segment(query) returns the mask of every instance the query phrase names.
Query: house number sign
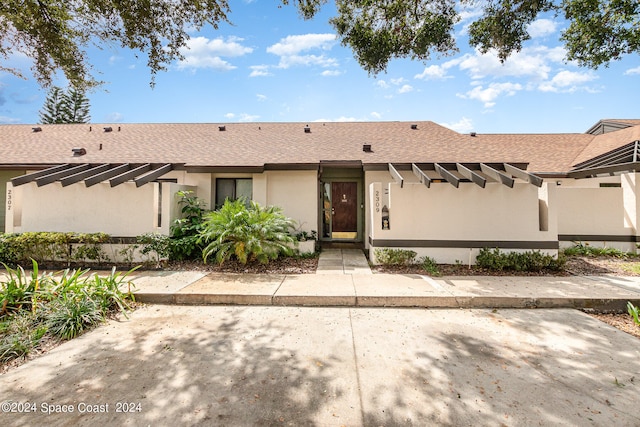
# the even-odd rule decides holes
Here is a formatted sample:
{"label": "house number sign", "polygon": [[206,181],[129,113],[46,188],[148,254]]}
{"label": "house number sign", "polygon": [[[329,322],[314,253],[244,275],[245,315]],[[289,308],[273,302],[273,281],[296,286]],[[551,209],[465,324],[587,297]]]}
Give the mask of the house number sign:
{"label": "house number sign", "polygon": [[380,192],[381,191],[377,190],[375,192],[375,210],[376,212],[380,212]]}
{"label": "house number sign", "polygon": [[12,208],[12,191],[10,188],[7,192],[7,211],[10,211]]}

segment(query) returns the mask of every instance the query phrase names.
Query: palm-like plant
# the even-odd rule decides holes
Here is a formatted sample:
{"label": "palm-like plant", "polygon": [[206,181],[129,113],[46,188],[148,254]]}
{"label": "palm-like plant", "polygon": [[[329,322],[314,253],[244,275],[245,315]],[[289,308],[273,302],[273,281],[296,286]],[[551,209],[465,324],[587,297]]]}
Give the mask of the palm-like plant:
{"label": "palm-like plant", "polygon": [[202,252],[205,263],[211,255],[215,255],[216,262],[222,264],[234,255],[240,263],[245,264],[251,261],[257,261],[266,264],[270,260],[277,259],[280,254],[290,255],[293,253],[292,244],[296,241],[289,232],[295,227],[295,222],[283,214],[280,208],[271,206],[263,207],[253,201],[248,208],[243,200],[227,201],[219,210],[211,212],[206,215],[203,230],[200,235],[200,241],[207,245]]}

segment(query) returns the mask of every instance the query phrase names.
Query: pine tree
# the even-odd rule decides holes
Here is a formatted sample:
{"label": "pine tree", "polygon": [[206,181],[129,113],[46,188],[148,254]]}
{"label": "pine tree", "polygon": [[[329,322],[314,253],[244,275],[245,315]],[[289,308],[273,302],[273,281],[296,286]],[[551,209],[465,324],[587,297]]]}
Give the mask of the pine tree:
{"label": "pine tree", "polygon": [[61,88],[56,86],[52,87],[47,96],[43,108],[40,112],[40,120],[42,124],[56,124],[65,123],[64,118],[63,106],[65,95]]}
{"label": "pine tree", "polygon": [[65,96],[64,108],[66,116],[66,123],[88,123],[90,120],[89,107],[89,101],[83,92],[72,87]]}
{"label": "pine tree", "polygon": [[90,120],[89,107],[89,101],[83,92],[72,87],[65,93],[61,88],[54,86],[51,89],[45,101],[43,108],[40,112],[40,120],[42,124],[80,123],[88,123]]}

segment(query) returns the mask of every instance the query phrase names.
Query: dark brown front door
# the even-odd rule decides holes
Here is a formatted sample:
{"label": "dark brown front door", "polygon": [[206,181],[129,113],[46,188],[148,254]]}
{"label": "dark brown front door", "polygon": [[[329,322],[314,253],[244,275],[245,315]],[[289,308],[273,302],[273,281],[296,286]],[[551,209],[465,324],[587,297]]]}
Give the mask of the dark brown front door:
{"label": "dark brown front door", "polygon": [[332,231],[335,233],[357,233],[357,182],[332,182],[331,186],[332,204]]}

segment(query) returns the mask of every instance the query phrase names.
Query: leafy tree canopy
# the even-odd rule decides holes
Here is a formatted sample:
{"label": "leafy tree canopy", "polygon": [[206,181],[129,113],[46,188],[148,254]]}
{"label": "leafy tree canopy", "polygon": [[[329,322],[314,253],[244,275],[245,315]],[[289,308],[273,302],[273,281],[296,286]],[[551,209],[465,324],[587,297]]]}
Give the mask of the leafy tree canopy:
{"label": "leafy tree canopy", "polygon": [[[217,28],[220,21],[227,21],[226,14],[228,8],[226,0],[134,0],[130,1],[112,0],[3,0],[0,9],[0,55],[6,60],[11,52],[21,52],[34,60],[32,71],[40,85],[47,87],[51,85],[53,76],[57,70],[61,70],[71,85],[83,90],[100,83],[93,78],[91,66],[87,59],[86,49],[89,45],[114,44],[145,53],[148,58],[147,64],[152,74],[151,84],[153,85],[155,74],[172,61],[182,57],[179,50],[189,38],[187,30],[202,28],[207,23]],[[21,76],[20,71],[0,65],[0,69]]]}
{"label": "leafy tree canopy", "polygon": [[[329,20],[343,45],[352,49],[356,58],[364,69],[374,74],[384,71],[392,58],[409,58],[426,61],[434,55],[449,55],[457,52],[454,27],[461,19],[463,7],[480,7],[483,13],[469,25],[469,42],[483,52],[495,49],[501,61],[521,49],[524,42],[529,39],[528,26],[543,14],[552,13],[565,18],[569,24],[560,35],[569,60],[574,60],[583,66],[594,68],[640,51],[640,1],[634,0],[335,0],[337,15]],[[73,86],[83,89],[97,84],[86,56],[86,49],[90,44],[113,43],[147,54],[153,87],[155,74],[173,61],[182,58],[180,50],[188,41],[187,29],[199,29],[208,24],[216,28],[223,22],[229,22],[227,15],[230,11],[227,0],[139,0],[131,1],[109,0],[4,0],[0,10],[0,54],[6,59],[11,52],[22,52],[34,60],[33,72],[42,86],[50,85],[54,71],[61,70]],[[280,0],[283,5],[294,4],[304,19],[312,19],[329,0]],[[0,66],[0,69],[19,75],[19,71]]]}

